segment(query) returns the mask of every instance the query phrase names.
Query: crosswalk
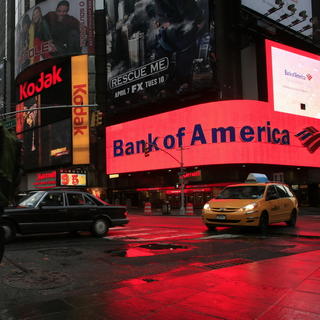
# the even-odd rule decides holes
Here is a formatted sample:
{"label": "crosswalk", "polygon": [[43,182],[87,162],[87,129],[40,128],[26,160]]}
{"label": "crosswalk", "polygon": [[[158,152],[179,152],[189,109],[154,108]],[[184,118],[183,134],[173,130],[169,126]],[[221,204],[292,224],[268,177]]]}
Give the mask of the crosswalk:
{"label": "crosswalk", "polygon": [[131,242],[161,241],[173,239],[174,240],[181,240],[185,239],[196,240],[222,239],[224,239],[239,237],[231,234],[220,234],[208,235],[205,231],[201,232],[192,230],[188,231],[184,230],[183,232],[178,229],[173,229],[145,228],[135,229],[128,227],[117,227],[110,229],[109,234],[103,238],[109,240],[115,240]]}

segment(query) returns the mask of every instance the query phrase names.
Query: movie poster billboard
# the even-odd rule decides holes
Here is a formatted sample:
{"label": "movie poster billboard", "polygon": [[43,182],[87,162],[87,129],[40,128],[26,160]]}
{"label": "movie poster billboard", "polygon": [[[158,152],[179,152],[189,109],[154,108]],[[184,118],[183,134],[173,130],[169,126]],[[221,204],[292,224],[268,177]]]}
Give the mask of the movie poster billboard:
{"label": "movie poster billboard", "polygon": [[51,0],[42,2],[25,13],[16,25],[15,34],[16,43],[15,60],[15,76],[26,68],[42,60],[63,56],[92,53],[94,49],[93,32],[93,0]]}
{"label": "movie poster billboard", "polygon": [[214,31],[213,21],[209,17],[209,0],[164,1],[154,0],[105,0],[106,22],[107,29],[106,36],[107,70],[107,79],[108,105],[120,108],[123,105],[135,105],[156,102],[163,99],[170,98],[176,99],[180,96],[190,95],[208,89],[214,90],[216,85]]}
{"label": "movie poster billboard", "polygon": [[279,1],[277,0],[273,1],[257,0],[242,0],[241,3],[244,6],[261,14],[266,17],[275,21],[286,27],[290,28],[292,30],[302,34],[305,36],[312,36],[313,32],[312,11],[312,0],[283,0]]}

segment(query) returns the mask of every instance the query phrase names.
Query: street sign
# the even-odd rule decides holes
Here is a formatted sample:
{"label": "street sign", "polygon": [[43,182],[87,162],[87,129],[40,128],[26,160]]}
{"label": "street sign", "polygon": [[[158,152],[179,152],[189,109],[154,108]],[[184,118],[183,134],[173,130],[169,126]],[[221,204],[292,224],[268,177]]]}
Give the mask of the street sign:
{"label": "street sign", "polygon": [[16,119],[14,118],[12,119],[4,120],[3,122],[3,126],[8,129],[14,128],[16,125]]}

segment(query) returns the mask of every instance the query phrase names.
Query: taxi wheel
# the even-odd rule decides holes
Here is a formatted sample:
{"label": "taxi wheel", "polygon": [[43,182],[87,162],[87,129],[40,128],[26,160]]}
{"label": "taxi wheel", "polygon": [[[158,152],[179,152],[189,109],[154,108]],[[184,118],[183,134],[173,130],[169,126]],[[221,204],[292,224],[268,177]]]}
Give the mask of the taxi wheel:
{"label": "taxi wheel", "polygon": [[206,226],[209,232],[210,231],[215,231],[216,230],[216,226],[210,224],[206,224]]}
{"label": "taxi wheel", "polygon": [[266,232],[268,228],[269,222],[268,214],[265,212],[263,212],[260,217],[259,224],[259,228],[260,232],[264,233]]}
{"label": "taxi wheel", "polygon": [[287,226],[291,227],[295,227],[297,218],[297,214],[295,210],[293,210],[290,217],[290,220],[286,221]]}
{"label": "taxi wheel", "polygon": [[101,237],[105,236],[109,229],[109,223],[105,220],[101,218],[99,218],[93,222],[92,229],[91,231],[93,235],[97,237]]}
{"label": "taxi wheel", "polygon": [[4,222],[3,224],[2,222],[2,226],[4,233],[4,242],[7,243],[8,243],[14,240],[16,236],[16,229],[14,225],[12,223],[8,222]]}

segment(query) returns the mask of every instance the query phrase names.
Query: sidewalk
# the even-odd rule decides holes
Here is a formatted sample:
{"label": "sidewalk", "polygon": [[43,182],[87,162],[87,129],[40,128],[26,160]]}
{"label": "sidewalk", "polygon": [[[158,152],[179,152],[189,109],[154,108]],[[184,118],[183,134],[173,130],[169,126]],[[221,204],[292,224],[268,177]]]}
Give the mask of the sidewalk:
{"label": "sidewalk", "polygon": [[320,250],[290,256],[249,263],[163,280],[147,282],[142,279],[135,279],[120,288],[82,296],[70,296],[56,300],[24,306],[18,304],[12,309],[0,310],[0,320],[28,319],[33,320],[80,319],[145,320],[204,320],[215,319],[242,320],[257,319],[261,320],[306,319],[311,320],[320,319]]}

